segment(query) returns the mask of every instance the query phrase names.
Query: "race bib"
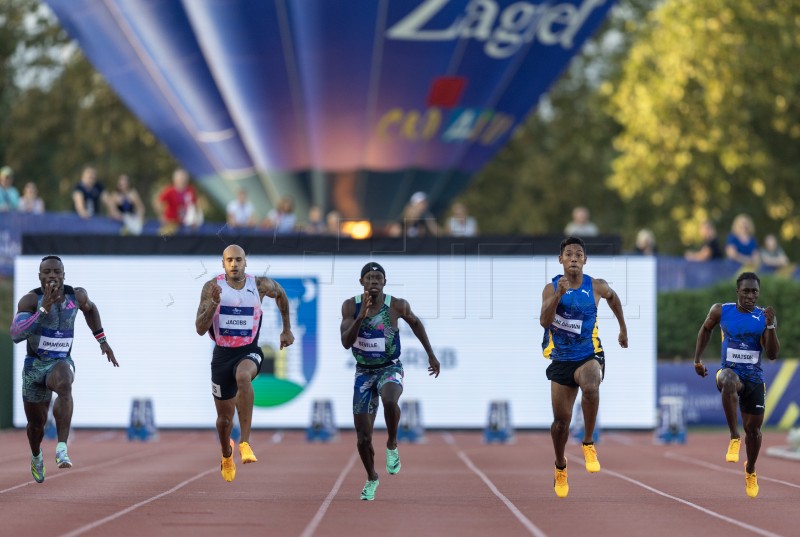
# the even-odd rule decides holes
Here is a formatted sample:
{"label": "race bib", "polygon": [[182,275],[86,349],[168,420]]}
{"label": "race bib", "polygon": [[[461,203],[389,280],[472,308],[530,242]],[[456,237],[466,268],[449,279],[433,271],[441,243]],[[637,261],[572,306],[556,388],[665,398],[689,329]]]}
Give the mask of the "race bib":
{"label": "race bib", "polygon": [[353,346],[365,352],[385,352],[386,339],[382,337],[380,338],[366,338],[358,337]]}
{"label": "race bib", "polygon": [[227,336],[248,336],[252,335],[254,324],[254,307],[241,307],[221,306],[219,314],[219,323],[220,335]]}
{"label": "race bib", "polygon": [[42,329],[37,350],[40,355],[46,355],[52,357],[63,358],[68,356],[73,342],[73,330],[64,330]]}
{"label": "race bib", "polygon": [[556,327],[560,329],[571,333],[580,334],[582,330],[582,319],[567,319],[556,314],[554,318],[553,323]]}
{"label": "race bib", "polygon": [[726,353],[726,361],[733,363],[756,364],[758,363],[760,356],[760,351],[739,349],[728,347]]}

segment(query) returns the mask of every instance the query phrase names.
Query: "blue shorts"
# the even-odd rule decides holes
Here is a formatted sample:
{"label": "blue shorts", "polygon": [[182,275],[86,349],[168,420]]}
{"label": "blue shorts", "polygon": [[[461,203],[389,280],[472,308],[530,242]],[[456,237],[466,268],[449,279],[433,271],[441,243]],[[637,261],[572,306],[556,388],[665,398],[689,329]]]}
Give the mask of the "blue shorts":
{"label": "blue shorts", "polygon": [[353,414],[376,414],[380,400],[380,393],[383,386],[388,383],[394,383],[403,386],[404,371],[401,362],[396,362],[380,368],[367,368],[358,364],[356,366],[353,402]]}

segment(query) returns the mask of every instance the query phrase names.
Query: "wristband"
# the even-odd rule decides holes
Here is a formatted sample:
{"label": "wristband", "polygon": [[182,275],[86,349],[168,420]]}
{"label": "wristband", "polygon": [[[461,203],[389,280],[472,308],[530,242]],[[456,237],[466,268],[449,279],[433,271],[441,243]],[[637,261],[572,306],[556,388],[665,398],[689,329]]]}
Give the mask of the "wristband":
{"label": "wristband", "polygon": [[102,328],[98,330],[93,332],[93,334],[98,343],[102,345],[102,344],[106,342],[106,337],[104,333],[104,330]]}
{"label": "wristband", "polygon": [[769,330],[774,330],[776,328],[776,324],[773,323],[773,324],[766,325],[766,329]]}
{"label": "wristband", "polygon": [[49,311],[47,310],[42,306],[39,307],[39,312],[40,312],[44,315],[48,315],[49,313]]}

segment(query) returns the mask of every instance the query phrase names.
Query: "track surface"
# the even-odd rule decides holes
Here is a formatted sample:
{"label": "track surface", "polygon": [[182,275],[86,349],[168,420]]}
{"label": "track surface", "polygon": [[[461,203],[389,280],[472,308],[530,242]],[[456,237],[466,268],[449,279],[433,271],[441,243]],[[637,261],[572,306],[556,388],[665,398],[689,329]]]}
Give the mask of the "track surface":
{"label": "track surface", "polygon": [[256,431],[251,442],[260,462],[246,465],[238,462],[235,482],[222,480],[214,431],[168,431],[152,442],[128,442],[121,431],[77,430],[69,451],[75,467],[59,470],[54,464],[54,441],[45,441],[46,482],[36,485],[29,472],[30,457],[24,430],[0,432],[0,536],[49,537],[96,536],[187,536],[251,535],[301,537],[368,535],[416,537],[429,536],[682,536],[725,537],[751,535],[792,537],[800,533],[800,463],[766,456],[766,447],[785,444],[785,433],[765,433],[757,470],[761,489],[758,499],[749,499],[744,492],[744,447],[740,464],[724,463],[727,434],[690,432],[686,445],[654,445],[651,433],[605,433],[597,445],[602,472],[590,475],[585,471],[579,444],[568,445],[570,491],[568,499],[558,499],[553,492],[552,447],[547,432],[519,433],[511,444],[484,444],[479,433],[428,432],[425,444],[400,444],[402,471],[396,476],[385,475],[384,431],[376,431],[376,462],[381,480],[374,503],[358,500],[366,476],[355,450],[355,435],[345,431],[336,441],[324,444],[307,443],[302,432]]}

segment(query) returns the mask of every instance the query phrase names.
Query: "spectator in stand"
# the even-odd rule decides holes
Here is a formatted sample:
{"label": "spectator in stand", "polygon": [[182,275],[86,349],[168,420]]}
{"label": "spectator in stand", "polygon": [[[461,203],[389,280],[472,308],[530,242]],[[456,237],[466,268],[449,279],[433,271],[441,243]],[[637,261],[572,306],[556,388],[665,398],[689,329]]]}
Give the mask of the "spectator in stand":
{"label": "spectator in stand", "polygon": [[128,235],[140,235],[144,226],[145,207],[137,190],[130,185],[130,180],[127,175],[123,174],[118,177],[116,189],[109,194],[109,213],[113,219],[120,221],[123,225],[122,234]]}
{"label": "spectator in stand", "polygon": [[324,235],[328,232],[327,224],[324,218],[324,214],[321,207],[315,205],[309,208],[308,221],[303,230],[308,234],[317,235]]}
{"label": "spectator in stand", "polygon": [[428,196],[423,192],[419,191],[412,195],[403,212],[403,225],[407,236],[412,237],[439,236],[439,227],[434,216],[428,209]]}
{"label": "spectator in stand", "polygon": [[19,202],[19,192],[13,185],[13,181],[14,171],[8,166],[3,166],[0,170],[0,212],[12,211],[17,210]]}
{"label": "spectator in stand", "polygon": [[74,208],[75,212],[82,218],[87,219],[99,214],[100,204],[108,206],[108,196],[102,184],[97,181],[97,173],[95,167],[88,165],[83,168],[80,180],[73,191],[72,195]]}
{"label": "spectator in stand", "polygon": [[572,221],[565,226],[564,233],[566,236],[587,237],[593,237],[599,234],[598,228],[594,223],[590,221],[590,212],[586,207],[578,206],[573,209],[572,214]]}
{"label": "spectator in stand", "polygon": [[262,225],[264,227],[273,230],[274,234],[278,235],[295,233],[297,221],[294,212],[294,202],[291,197],[286,196],[281,198],[276,208],[270,210]]}
{"label": "spectator in stand", "polygon": [[249,201],[246,189],[242,188],[238,191],[236,199],[230,201],[226,207],[227,219],[227,225],[231,228],[249,228],[254,226],[256,222],[255,217],[255,210],[251,202]]}
{"label": "spectator in stand", "polygon": [[739,214],[735,218],[732,224],[730,233],[728,236],[725,249],[726,257],[750,268],[757,268],[760,263],[759,247],[754,235],[755,231],[752,220],[747,214]]}
{"label": "spectator in stand", "polygon": [[162,223],[161,233],[176,233],[182,225],[193,227],[198,227],[202,221],[202,216],[198,204],[198,198],[194,188],[191,184],[188,172],[184,169],[178,168],[173,172],[171,185],[166,186],[157,197],[154,202],[156,213],[160,215],[160,219]]}
{"label": "spectator in stand", "polygon": [[337,211],[333,210],[328,212],[325,219],[326,223],[326,233],[330,235],[338,237],[341,231],[341,214]]}
{"label": "spectator in stand", "polygon": [[446,223],[446,233],[451,236],[458,237],[475,237],[478,233],[478,225],[476,219],[468,214],[468,210],[464,204],[460,202],[455,202],[451,208],[451,214]]}
{"label": "spectator in stand", "polygon": [[705,261],[723,259],[723,253],[719,244],[715,224],[710,220],[705,220],[700,227],[700,234],[702,241],[699,249],[695,250],[687,250],[684,255],[685,259],[689,261]]}
{"label": "spectator in stand", "polygon": [[22,212],[34,214],[43,214],[45,210],[44,203],[41,197],[38,196],[38,190],[34,182],[27,182],[23,189],[23,194],[19,201],[18,210]]}
{"label": "spectator in stand", "polygon": [[634,253],[637,255],[649,256],[653,256],[657,255],[657,247],[654,233],[650,229],[642,228],[637,234],[635,242],[635,249]]}
{"label": "spectator in stand", "polygon": [[780,269],[790,265],[790,260],[783,249],[778,242],[776,236],[772,234],[768,234],[764,239],[764,244],[760,251],[760,255],[763,266],[773,269]]}

